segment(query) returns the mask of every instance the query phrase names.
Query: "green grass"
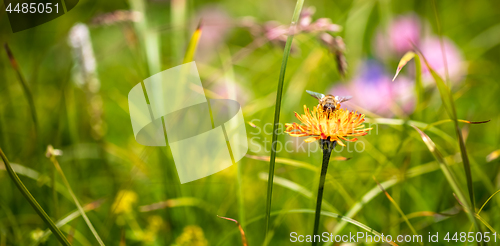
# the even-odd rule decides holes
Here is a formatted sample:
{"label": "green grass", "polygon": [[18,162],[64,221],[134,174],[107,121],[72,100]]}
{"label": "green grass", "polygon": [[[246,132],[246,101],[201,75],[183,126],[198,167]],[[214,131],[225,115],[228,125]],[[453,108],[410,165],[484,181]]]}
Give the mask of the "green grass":
{"label": "green grass", "polygon": [[16,173],[11,166],[9,161],[0,147],[0,156],[10,177],[17,187],[20,192],[25,198],[35,211],[46,224],[49,228],[55,235],[59,242],[63,245],[71,245],[65,236],[54,223],[44,210],[35,199],[23,183],[19,178]]}

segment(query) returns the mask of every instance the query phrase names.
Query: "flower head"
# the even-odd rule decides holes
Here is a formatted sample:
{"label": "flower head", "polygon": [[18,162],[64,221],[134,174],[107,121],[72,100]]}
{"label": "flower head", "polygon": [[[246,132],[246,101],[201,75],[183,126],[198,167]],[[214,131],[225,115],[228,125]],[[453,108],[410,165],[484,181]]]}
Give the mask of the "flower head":
{"label": "flower head", "polygon": [[313,108],[312,112],[304,105],[305,114],[301,115],[295,112],[295,116],[303,123],[301,125],[294,123],[285,124],[286,129],[285,132],[294,137],[311,136],[304,141],[307,142],[312,142],[321,139],[333,141],[337,141],[339,145],[346,146],[341,140],[352,142],[357,141],[357,138],[352,138],[348,139],[347,137],[364,136],[373,128],[365,128],[363,123],[365,120],[364,115],[341,108],[333,111],[325,110],[319,105]]}

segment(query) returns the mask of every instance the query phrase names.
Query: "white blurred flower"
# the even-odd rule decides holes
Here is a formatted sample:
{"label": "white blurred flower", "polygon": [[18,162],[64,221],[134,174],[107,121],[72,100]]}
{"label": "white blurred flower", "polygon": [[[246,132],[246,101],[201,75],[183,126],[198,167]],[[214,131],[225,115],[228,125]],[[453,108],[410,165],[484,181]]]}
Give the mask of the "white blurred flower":
{"label": "white blurred flower", "polygon": [[95,139],[99,139],[104,135],[105,129],[105,124],[102,118],[103,111],[102,98],[99,93],[100,86],[100,82],[97,76],[96,69],[96,63],[89,30],[86,24],[78,23],[73,26],[69,32],[68,42],[72,49],[75,63],[75,66],[73,70],[73,77],[77,85],[80,86],[85,93],[87,98],[87,110],[89,114],[89,119],[92,135]]}
{"label": "white blurred flower", "polygon": [[90,37],[90,33],[87,25],[80,23],[73,25],[69,33],[68,41],[73,50],[73,55],[76,62],[75,76],[76,83],[80,86],[87,86],[90,90],[94,91],[98,91],[100,84],[95,74],[96,72],[96,63],[92,45]]}

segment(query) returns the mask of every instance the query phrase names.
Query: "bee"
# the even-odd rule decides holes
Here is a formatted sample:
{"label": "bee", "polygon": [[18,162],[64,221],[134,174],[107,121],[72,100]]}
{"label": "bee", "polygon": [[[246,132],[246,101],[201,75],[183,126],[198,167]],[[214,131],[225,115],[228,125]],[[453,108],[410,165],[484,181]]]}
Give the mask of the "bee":
{"label": "bee", "polygon": [[321,106],[326,111],[334,112],[336,110],[340,107],[340,103],[350,100],[353,97],[349,96],[342,97],[330,95],[326,95],[319,93],[306,90],[306,92],[315,98],[319,100],[319,102],[318,106]]}

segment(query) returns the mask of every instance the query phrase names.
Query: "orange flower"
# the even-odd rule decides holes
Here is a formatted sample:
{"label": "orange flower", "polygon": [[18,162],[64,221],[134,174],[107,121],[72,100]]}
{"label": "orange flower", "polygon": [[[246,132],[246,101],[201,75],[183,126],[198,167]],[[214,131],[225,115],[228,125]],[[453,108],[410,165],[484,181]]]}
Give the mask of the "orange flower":
{"label": "orange flower", "polygon": [[305,114],[301,115],[295,112],[295,116],[303,123],[301,125],[294,123],[289,123],[285,124],[285,132],[294,137],[311,136],[304,141],[306,142],[312,142],[321,139],[328,139],[331,141],[336,141],[339,145],[346,146],[341,140],[352,142],[359,140],[355,138],[348,139],[347,137],[360,136],[366,135],[373,128],[364,128],[364,115],[356,112],[350,112],[349,110],[339,109],[332,111],[326,111],[319,105],[313,108],[312,114],[304,104]]}

